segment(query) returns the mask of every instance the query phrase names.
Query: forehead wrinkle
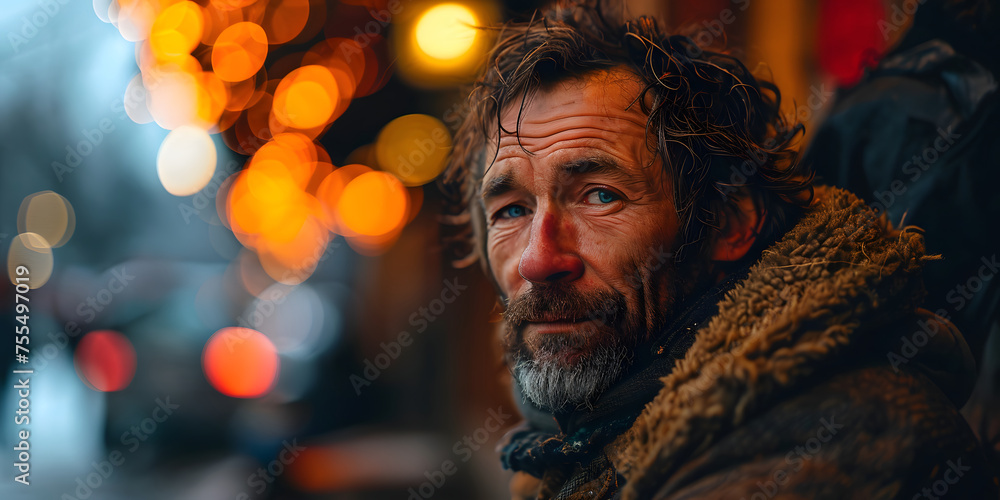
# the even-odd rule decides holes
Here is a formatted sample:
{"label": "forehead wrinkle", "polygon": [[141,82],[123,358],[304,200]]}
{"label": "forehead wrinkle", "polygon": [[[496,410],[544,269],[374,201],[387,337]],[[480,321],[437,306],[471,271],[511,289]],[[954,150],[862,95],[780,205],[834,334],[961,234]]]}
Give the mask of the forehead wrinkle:
{"label": "forehead wrinkle", "polygon": [[[509,148],[515,148],[520,153],[522,146],[532,154],[538,154],[561,142],[570,143],[590,143],[585,146],[595,147],[599,143],[604,143],[612,146],[612,150],[631,146],[628,140],[624,141],[620,130],[612,130],[602,127],[587,126],[589,127],[573,127],[554,133],[542,135],[530,135],[522,134],[518,137],[507,135],[501,137],[498,146],[501,153],[497,160],[504,156],[502,152]],[[641,135],[633,137],[626,135],[626,139],[634,139],[637,144],[640,140],[644,144],[645,129],[642,129]],[[569,138],[565,136],[571,134]]]}
{"label": "forehead wrinkle", "polygon": [[[567,111],[563,114],[552,115],[536,118],[533,113],[524,117],[515,129],[513,123],[505,123],[503,128],[515,133],[501,132],[500,137],[501,141],[506,138],[529,138],[542,137],[531,134],[530,130],[536,126],[549,127],[556,127],[554,131],[544,134],[549,136],[570,130],[590,128],[605,131],[613,131],[620,128],[622,124],[634,126],[645,131],[647,124],[645,117],[642,113],[623,111],[619,113],[583,113]],[[585,126],[575,125],[575,123],[588,121],[592,118],[596,118],[608,127]]]}

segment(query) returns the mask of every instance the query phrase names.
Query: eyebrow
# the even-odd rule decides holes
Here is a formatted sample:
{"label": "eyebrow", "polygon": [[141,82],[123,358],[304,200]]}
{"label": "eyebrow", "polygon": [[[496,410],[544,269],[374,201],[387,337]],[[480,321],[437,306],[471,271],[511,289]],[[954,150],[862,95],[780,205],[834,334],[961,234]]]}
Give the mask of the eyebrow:
{"label": "eyebrow", "polygon": [[[564,175],[606,175],[622,181],[634,181],[633,175],[615,161],[611,159],[602,157],[587,157],[573,160],[559,167]],[[522,184],[516,180],[514,175],[508,171],[490,180],[482,189],[481,198],[485,201],[492,199],[512,191],[523,188]]]}
{"label": "eyebrow", "polygon": [[486,201],[523,187],[514,177],[511,173],[507,172],[499,175],[490,181],[482,190],[481,198]]}
{"label": "eyebrow", "polygon": [[577,159],[569,162],[563,165],[562,169],[565,174],[574,174],[578,175],[589,174],[598,174],[607,175],[620,180],[633,180],[633,175],[631,174],[617,162],[612,159],[598,156]]}

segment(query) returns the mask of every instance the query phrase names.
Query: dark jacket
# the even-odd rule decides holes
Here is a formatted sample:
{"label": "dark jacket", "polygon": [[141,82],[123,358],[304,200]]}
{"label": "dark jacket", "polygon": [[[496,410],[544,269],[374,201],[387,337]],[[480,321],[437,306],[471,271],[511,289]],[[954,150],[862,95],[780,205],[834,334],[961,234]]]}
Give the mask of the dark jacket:
{"label": "dark jacket", "polygon": [[1000,236],[995,229],[1000,210],[1000,198],[996,187],[1000,182],[1000,103],[997,79],[986,60],[978,61],[957,51],[944,40],[934,39],[895,51],[879,63],[856,87],[840,91],[828,118],[818,130],[803,159],[815,169],[820,180],[849,190],[887,214],[890,221],[911,224],[926,230],[927,253],[943,255],[942,261],[928,268],[923,279],[929,294],[925,305],[930,310],[946,309],[948,319],[957,325],[965,336],[975,357],[979,360],[991,326],[1000,319],[1000,280],[991,279],[1000,245]]}
{"label": "dark jacket", "polygon": [[974,363],[962,335],[947,321],[919,307],[924,296],[920,273],[926,261],[921,234],[907,228],[896,230],[852,194],[835,188],[818,188],[816,200],[800,221],[752,265],[689,306],[648,351],[640,350],[632,373],[598,400],[593,411],[555,417],[528,409],[529,420],[514,431],[502,457],[506,466],[520,472],[511,484],[514,498],[738,499],[809,498],[998,498],[997,481],[968,425],[956,409],[968,397],[975,375]]}

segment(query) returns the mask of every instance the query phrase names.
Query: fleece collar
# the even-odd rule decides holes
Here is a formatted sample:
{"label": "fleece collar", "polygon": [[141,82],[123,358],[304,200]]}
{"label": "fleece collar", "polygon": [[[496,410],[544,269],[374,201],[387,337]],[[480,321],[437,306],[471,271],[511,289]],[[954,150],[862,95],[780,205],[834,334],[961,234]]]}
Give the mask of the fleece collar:
{"label": "fleece collar", "polygon": [[[925,261],[940,258],[924,255],[923,238],[913,226],[897,230],[848,191],[819,186],[813,203],[799,222],[775,244],[766,250],[750,269],[747,278],[727,292],[718,305],[718,313],[697,331],[693,345],[662,380],[662,387],[628,431],[613,443],[612,464],[626,479],[624,498],[646,498],[658,490],[664,480],[690,459],[702,453],[732,429],[774,404],[782,393],[849,360],[883,360],[899,339],[890,326],[910,325],[924,294],[920,274]],[[934,379],[948,393],[949,385],[958,400],[967,398],[974,364],[960,335],[952,328],[934,338],[935,346],[924,347],[915,363],[928,368],[927,374],[962,372],[951,380],[945,377]]]}

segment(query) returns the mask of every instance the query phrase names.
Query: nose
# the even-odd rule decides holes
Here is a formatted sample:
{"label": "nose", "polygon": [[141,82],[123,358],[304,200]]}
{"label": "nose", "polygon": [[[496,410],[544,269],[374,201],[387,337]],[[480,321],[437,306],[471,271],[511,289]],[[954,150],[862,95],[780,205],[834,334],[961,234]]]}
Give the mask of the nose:
{"label": "nose", "polygon": [[525,280],[536,283],[570,282],[581,277],[584,270],[583,261],[576,252],[575,244],[569,230],[561,225],[560,218],[556,213],[546,211],[533,219],[528,244],[522,254],[519,264],[519,273]]}

